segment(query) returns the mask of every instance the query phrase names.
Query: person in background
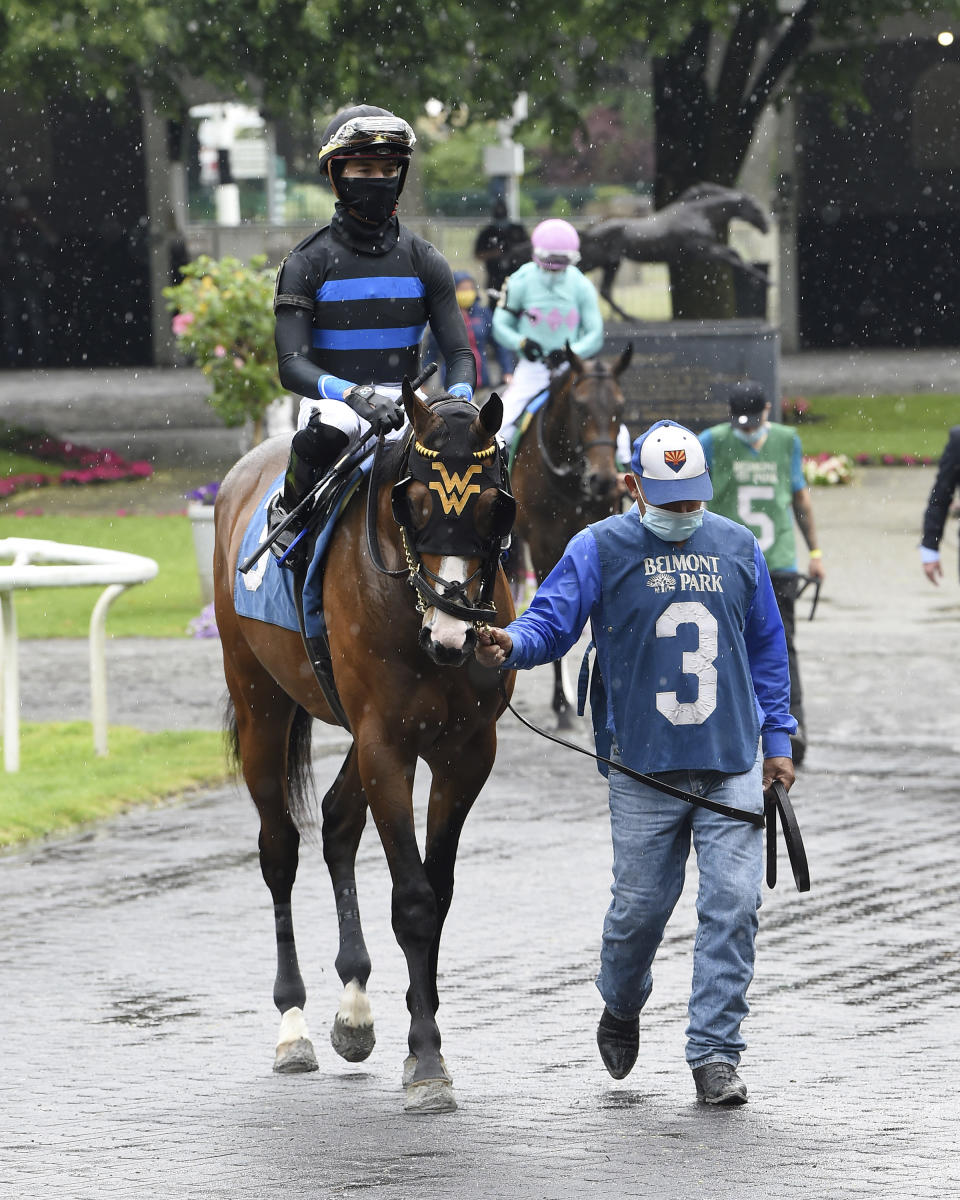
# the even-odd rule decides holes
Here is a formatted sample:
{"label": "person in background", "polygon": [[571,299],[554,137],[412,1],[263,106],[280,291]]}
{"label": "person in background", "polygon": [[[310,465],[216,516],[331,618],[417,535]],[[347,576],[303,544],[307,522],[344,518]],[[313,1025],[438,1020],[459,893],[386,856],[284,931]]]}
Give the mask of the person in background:
{"label": "person in background", "polygon": [[791,695],[790,711],[799,726],[792,740],[794,765],[802,764],[807,746],[802,689],[795,645],[795,605],[799,582],[794,527],[794,517],[809,550],[808,576],[821,581],[825,576],[821,550],[817,538],[809,488],[803,474],[801,441],[793,429],[769,420],[771,406],[762,385],[752,380],[735,384],[729,396],[729,422],[711,427],[700,436],[715,491],[710,509],[746,526],[755,534],[768,565],[786,637],[790,669]]}
{"label": "person in background", "polygon": [[486,272],[486,288],[494,290],[498,295],[511,268],[511,252],[527,246],[528,236],[522,224],[509,220],[507,205],[502,196],[498,196],[493,206],[492,220],[478,232],[474,246],[474,257],[484,264]]}
{"label": "person in background", "polygon": [[[477,387],[488,388],[503,381],[508,381],[512,374],[515,357],[498,344],[492,336],[493,312],[481,301],[476,280],[468,271],[454,271],[457,301],[463,315],[468,339],[477,366]],[[432,331],[428,335],[425,356],[425,362],[439,361],[441,368],[441,382],[446,382],[446,368],[436,339]],[[495,380],[492,376],[490,358],[492,353],[499,369]]]}
{"label": "person in background", "polygon": [[920,553],[922,569],[931,583],[938,586],[943,574],[940,558],[940,547],[951,502],[955,492],[960,486],[960,425],[950,430],[947,442],[941,456],[938,472],[929,496],[928,503],[924,513]]}
{"label": "person in background", "polygon": [[[662,782],[751,813],[763,812],[763,792],[777,780],[789,789],[795,779],[790,755],[789,674],[783,629],[764,557],[750,530],[703,509],[713,490],[697,435],[672,421],[659,421],[634,443],[626,487],[637,504],[576,534],[524,613],[505,629],[481,627],[475,656],[484,666],[525,669],[555,660],[575,645],[588,619],[598,654],[590,696],[597,752]],[[699,1101],[713,1105],[744,1104],[748,1091],[736,1071],[745,1045],[740,1032],[753,972],[763,869],[763,831],[755,825],[686,802],[600,764],[608,780],[613,853],[612,899],[604,922],[598,987],[605,1006],[596,1032],[600,1057],[611,1076],[621,1080],[634,1068],[639,1052],[639,1015],[651,995],[653,961],[684,884],[685,866],[692,840],[700,869],[686,1053]]]}

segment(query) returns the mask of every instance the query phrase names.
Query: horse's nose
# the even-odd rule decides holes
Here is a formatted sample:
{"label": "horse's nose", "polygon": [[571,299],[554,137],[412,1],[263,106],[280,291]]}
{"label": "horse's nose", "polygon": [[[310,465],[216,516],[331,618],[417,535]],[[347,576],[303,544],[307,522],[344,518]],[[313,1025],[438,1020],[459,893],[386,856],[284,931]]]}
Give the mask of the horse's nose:
{"label": "horse's nose", "polygon": [[437,665],[460,666],[472,655],[478,640],[478,636],[474,628],[461,622],[461,635],[454,639],[446,630],[447,636],[441,638],[437,636],[436,631],[426,626],[421,627],[418,641],[421,648]]}
{"label": "horse's nose", "polygon": [[594,472],[589,474],[587,482],[591,496],[597,499],[602,499],[608,496],[614,489],[616,485],[616,476],[605,472]]}

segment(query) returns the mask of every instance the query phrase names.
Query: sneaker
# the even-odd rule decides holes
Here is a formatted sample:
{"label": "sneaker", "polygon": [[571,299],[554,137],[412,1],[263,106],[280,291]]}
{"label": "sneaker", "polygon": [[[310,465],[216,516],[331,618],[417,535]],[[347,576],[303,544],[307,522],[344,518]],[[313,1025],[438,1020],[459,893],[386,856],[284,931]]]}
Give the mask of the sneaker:
{"label": "sneaker", "polygon": [[597,1042],[601,1058],[609,1074],[616,1079],[622,1079],[629,1074],[637,1060],[639,1045],[639,1016],[626,1019],[619,1019],[604,1008],[597,1029]]}
{"label": "sneaker", "polygon": [[698,1101],[712,1105],[740,1105],[746,1103],[748,1099],[746,1088],[733,1066],[726,1062],[716,1061],[694,1069],[692,1073],[694,1079]]}

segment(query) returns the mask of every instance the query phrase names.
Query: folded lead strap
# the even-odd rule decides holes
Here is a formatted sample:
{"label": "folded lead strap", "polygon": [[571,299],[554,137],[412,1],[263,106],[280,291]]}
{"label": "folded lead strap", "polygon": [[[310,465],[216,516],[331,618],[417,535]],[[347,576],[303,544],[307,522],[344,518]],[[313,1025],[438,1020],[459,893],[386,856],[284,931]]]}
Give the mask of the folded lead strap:
{"label": "folded lead strap", "polygon": [[778,813],[791,868],[799,892],[810,891],[810,879],[804,845],[793,807],[784,784],[777,779],[764,794],[764,810],[767,829],[766,856],[766,879],[768,887],[774,888],[777,878],[777,859],[776,830]]}

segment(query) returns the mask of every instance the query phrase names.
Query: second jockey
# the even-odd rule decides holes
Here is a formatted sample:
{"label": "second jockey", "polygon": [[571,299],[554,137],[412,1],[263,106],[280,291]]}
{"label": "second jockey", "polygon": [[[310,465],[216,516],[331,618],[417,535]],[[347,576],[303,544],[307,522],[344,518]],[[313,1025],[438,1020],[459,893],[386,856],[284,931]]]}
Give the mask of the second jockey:
{"label": "second jockey", "polygon": [[567,369],[565,344],[582,359],[598,355],[603,345],[603,324],[595,285],[575,266],[579,259],[579,236],[571,224],[560,219],[547,219],[536,226],[531,237],[533,261],[523,265],[507,279],[492,321],[495,341],[519,355],[511,383],[500,395],[505,408],[501,435],[509,447],[517,421],[529,402],[550,386],[551,371]]}

